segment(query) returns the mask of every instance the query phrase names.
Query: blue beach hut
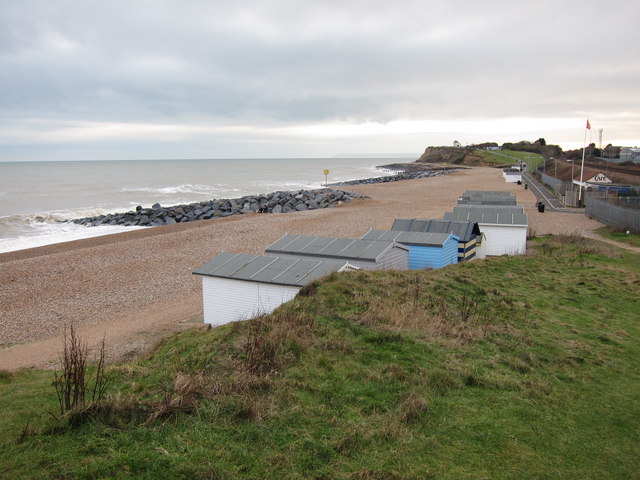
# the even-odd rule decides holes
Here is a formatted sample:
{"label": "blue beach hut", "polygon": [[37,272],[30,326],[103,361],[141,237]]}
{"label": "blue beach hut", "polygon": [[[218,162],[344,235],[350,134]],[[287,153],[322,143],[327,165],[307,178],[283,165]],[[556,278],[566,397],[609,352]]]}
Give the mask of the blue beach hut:
{"label": "blue beach hut", "polygon": [[481,232],[477,223],[468,221],[457,221],[433,219],[426,220],[412,219],[396,219],[391,228],[392,231],[403,231],[433,233],[452,233],[459,238],[458,253],[458,262],[468,261],[475,258],[481,247],[483,235]]}
{"label": "blue beach hut", "polygon": [[429,268],[435,269],[444,267],[458,262],[458,249],[459,237],[451,233],[434,233],[399,231],[371,230],[361,238],[364,240],[376,240],[393,241],[409,247],[408,266],[409,270],[415,270]]}

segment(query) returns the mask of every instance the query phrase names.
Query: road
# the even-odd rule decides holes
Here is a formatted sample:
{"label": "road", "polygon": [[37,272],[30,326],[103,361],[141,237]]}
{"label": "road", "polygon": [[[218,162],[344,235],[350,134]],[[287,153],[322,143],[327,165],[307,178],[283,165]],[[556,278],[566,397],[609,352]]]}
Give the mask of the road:
{"label": "road", "polygon": [[532,174],[522,172],[522,177],[524,182],[535,196],[538,202],[542,201],[545,205],[545,211],[571,212],[576,213],[583,213],[584,209],[568,208],[554,196],[531,175]]}
{"label": "road", "polygon": [[[543,201],[545,207],[545,211],[557,211],[562,212],[583,213],[584,209],[580,209],[568,208],[535,179],[533,176],[528,173],[523,172],[522,175],[523,182],[527,185],[536,198],[537,202]],[[506,158],[517,160],[523,164],[522,160],[512,156],[496,152],[491,152]]]}

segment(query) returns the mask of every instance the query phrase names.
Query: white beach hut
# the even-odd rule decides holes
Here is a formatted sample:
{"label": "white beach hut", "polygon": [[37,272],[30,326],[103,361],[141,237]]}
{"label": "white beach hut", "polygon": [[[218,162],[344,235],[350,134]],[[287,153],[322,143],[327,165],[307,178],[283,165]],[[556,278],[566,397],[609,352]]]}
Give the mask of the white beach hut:
{"label": "white beach hut", "polygon": [[506,168],[504,169],[503,170],[503,177],[507,183],[517,183],[518,181],[522,181],[522,173],[519,168]]}
{"label": "white beach hut", "polygon": [[192,273],[202,276],[202,283],[204,322],[215,326],[237,321],[246,320],[261,314],[270,313],[280,305],[294,298],[303,286],[333,272],[355,269],[346,262],[332,262],[315,259],[285,258],[222,252],[211,260],[197,269]]}
{"label": "white beach hut", "polygon": [[522,206],[489,206],[459,205],[451,212],[444,213],[443,219],[447,220],[476,222],[484,235],[483,249],[485,256],[509,255],[524,254],[526,250],[526,241],[528,225],[528,219]]}

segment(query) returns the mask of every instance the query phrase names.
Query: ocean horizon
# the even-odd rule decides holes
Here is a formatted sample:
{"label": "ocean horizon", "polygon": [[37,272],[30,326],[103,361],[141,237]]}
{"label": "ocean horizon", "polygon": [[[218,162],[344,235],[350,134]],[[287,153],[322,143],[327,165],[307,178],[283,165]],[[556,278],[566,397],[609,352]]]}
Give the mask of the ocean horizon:
{"label": "ocean horizon", "polygon": [[185,204],[214,199],[226,199],[271,192],[321,188],[326,182],[330,183],[384,176],[392,173],[376,168],[381,165],[402,161],[412,161],[416,158],[391,157],[353,158],[332,157],[324,158],[203,159],[151,160],[39,161],[0,162],[0,253],[132,230],[139,227],[106,226],[86,227],[63,222],[77,218],[129,211],[137,206],[148,207],[156,203],[166,206]]}

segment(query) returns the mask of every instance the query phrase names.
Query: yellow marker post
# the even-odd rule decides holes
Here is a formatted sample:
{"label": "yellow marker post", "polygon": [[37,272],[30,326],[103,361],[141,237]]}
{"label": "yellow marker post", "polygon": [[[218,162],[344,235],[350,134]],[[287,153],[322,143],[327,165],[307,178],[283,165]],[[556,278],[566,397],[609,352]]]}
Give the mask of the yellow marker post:
{"label": "yellow marker post", "polygon": [[331,172],[327,169],[324,170],[325,178],[325,187],[327,187],[328,183],[328,174]]}

